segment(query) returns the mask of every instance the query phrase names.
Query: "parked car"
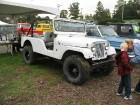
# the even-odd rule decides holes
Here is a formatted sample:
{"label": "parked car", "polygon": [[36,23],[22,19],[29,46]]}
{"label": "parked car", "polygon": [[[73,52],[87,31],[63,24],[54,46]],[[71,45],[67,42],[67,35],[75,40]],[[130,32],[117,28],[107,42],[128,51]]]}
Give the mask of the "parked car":
{"label": "parked car", "polygon": [[[21,45],[23,48],[23,58],[25,63],[30,65],[35,63],[36,62],[37,64],[37,58],[41,55],[56,59],[58,61],[64,62],[63,63],[63,72],[66,79],[69,82],[76,85],[80,85],[84,83],[90,76],[90,71],[95,71],[99,72],[104,75],[107,75],[111,73],[114,69],[114,62],[113,55],[116,54],[114,47],[110,46],[109,42],[105,40],[97,38],[89,38],[86,34],[85,25],[86,24],[82,21],[67,19],[56,18],[54,19],[53,20],[53,31],[51,32],[45,32],[44,36],[42,38],[41,36],[36,34],[32,34],[31,36],[23,36],[21,39]],[[32,25],[31,28],[33,27]]]}
{"label": "parked car", "polygon": [[53,31],[53,27],[52,29],[51,24],[45,24],[41,23],[37,25],[36,30],[39,30],[43,32],[43,33],[47,31]]}
{"label": "parked car", "polygon": [[92,38],[96,38],[103,39],[109,41],[111,46],[113,46],[116,50],[120,50],[120,44],[125,41],[125,38],[118,35],[113,29],[108,26],[102,25],[95,25],[87,24],[86,27],[87,35]]}

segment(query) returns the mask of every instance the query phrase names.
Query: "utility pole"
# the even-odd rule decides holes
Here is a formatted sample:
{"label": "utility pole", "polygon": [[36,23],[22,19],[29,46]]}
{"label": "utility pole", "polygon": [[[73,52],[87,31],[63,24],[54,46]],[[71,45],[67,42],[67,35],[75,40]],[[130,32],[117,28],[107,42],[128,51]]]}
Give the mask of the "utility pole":
{"label": "utility pole", "polygon": [[63,5],[57,4],[58,11],[60,7],[61,6]]}
{"label": "utility pole", "polygon": [[83,8],[81,8],[81,14],[82,16],[82,12]]}
{"label": "utility pole", "polygon": [[123,21],[124,9],[124,1],[122,4],[122,21]]}

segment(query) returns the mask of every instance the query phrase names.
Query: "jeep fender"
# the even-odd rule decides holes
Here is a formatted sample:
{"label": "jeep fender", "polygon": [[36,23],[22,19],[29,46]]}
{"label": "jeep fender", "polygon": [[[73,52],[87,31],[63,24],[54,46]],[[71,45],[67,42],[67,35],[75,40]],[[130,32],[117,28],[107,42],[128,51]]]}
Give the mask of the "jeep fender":
{"label": "jeep fender", "polygon": [[25,46],[27,41],[31,43],[31,45],[34,45],[32,47],[34,52],[42,54],[45,54],[47,50],[44,43],[42,39],[30,37],[25,36],[27,37],[22,37],[21,42],[21,46],[24,47]]}
{"label": "jeep fender", "polygon": [[65,51],[63,51],[61,58],[61,60],[63,56],[66,52],[71,51],[75,52],[74,51],[76,52],[81,52],[79,53],[83,54],[84,58],[88,59],[93,57],[93,51],[92,53],[91,49],[86,48],[82,48],[72,47],[73,48],[69,47],[71,48],[67,47]]}
{"label": "jeep fender", "polygon": [[110,46],[108,50],[108,55],[112,55],[116,54],[116,51],[114,47]]}

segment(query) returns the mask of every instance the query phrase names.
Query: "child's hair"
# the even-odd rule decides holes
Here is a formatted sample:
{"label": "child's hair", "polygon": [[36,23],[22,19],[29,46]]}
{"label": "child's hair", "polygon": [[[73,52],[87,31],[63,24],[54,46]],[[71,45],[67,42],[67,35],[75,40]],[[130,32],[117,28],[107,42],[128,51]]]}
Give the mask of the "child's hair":
{"label": "child's hair", "polygon": [[120,49],[127,49],[128,47],[127,43],[123,42],[120,46]]}
{"label": "child's hair", "polygon": [[128,45],[129,44],[133,45],[133,40],[130,39],[126,39],[125,41]]}

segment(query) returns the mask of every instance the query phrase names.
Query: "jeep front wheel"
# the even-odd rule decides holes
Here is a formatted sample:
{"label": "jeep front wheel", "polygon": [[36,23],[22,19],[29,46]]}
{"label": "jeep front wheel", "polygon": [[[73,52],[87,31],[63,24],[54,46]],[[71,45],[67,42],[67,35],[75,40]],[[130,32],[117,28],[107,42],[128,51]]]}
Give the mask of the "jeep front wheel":
{"label": "jeep front wheel", "polygon": [[30,64],[31,65],[35,63],[37,59],[36,54],[37,53],[33,52],[32,46],[25,46],[23,49],[23,57],[24,61],[26,64]]}
{"label": "jeep front wheel", "polygon": [[64,62],[63,67],[64,76],[65,76],[67,81],[71,83],[76,85],[80,85],[84,83],[90,76],[90,71],[89,73],[90,67],[90,66],[88,62],[82,57],[75,55],[71,55],[73,56],[70,56],[67,58],[66,59]]}

